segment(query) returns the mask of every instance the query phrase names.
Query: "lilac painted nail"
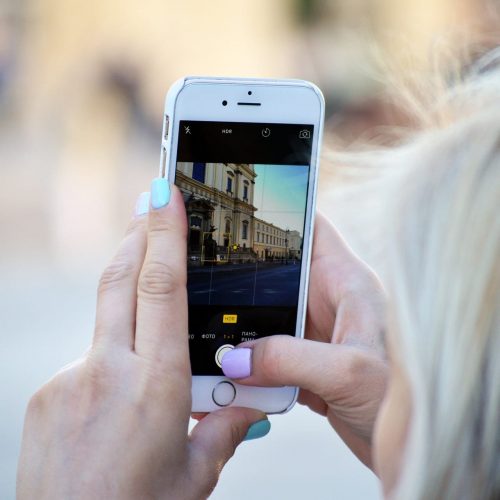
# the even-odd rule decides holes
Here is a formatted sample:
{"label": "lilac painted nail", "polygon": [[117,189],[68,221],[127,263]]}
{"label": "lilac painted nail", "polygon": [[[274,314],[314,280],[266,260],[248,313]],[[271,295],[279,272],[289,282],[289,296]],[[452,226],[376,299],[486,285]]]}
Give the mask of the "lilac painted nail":
{"label": "lilac painted nail", "polygon": [[235,348],[235,349],[228,351],[222,358],[221,362],[223,371],[226,376],[234,379],[245,378],[251,375],[251,358],[252,350],[248,348]]}

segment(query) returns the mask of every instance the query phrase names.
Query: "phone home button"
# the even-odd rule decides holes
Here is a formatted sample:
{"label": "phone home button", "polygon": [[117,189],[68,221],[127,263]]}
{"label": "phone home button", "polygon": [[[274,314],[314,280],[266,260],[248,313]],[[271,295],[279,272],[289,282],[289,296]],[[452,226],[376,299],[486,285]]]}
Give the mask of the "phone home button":
{"label": "phone home button", "polygon": [[235,398],[236,394],[236,390],[234,386],[231,382],[226,381],[222,381],[217,384],[213,390],[212,394],[212,398],[215,403],[219,406],[223,407],[227,406],[233,402]]}

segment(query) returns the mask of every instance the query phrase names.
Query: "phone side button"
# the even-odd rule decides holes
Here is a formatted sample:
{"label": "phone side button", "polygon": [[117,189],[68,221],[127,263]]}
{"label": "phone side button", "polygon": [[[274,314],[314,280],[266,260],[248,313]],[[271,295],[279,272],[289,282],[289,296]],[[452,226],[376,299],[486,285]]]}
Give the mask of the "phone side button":
{"label": "phone side button", "polygon": [[236,390],[234,386],[231,382],[226,381],[222,381],[217,384],[213,390],[212,394],[212,398],[215,404],[222,407],[228,406],[230,404],[234,401],[236,394]]}
{"label": "phone side button", "polygon": [[170,115],[166,114],[164,116],[164,139],[166,140],[168,139],[169,129],[169,116]]}

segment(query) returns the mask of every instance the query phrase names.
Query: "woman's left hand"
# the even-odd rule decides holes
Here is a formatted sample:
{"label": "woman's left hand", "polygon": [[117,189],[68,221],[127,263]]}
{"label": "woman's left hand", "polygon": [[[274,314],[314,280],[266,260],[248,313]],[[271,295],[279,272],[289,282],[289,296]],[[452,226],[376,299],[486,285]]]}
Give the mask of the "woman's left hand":
{"label": "woman's left hand", "polygon": [[216,484],[221,469],[244,438],[251,424],[267,417],[257,410],[237,408],[219,410],[203,418],[188,437],[188,424],[191,408],[191,379],[188,344],[186,273],[186,218],[183,200],[179,191],[162,179],[154,179],[152,187],[151,208],[147,217],[147,196],[140,197],[139,214],[134,217],[116,256],[102,276],[99,286],[95,332],[92,346],[84,357],[61,371],[32,397],[27,410],[17,481],[19,499],[49,499],[90,498],[94,499],[199,498],[208,496]]}

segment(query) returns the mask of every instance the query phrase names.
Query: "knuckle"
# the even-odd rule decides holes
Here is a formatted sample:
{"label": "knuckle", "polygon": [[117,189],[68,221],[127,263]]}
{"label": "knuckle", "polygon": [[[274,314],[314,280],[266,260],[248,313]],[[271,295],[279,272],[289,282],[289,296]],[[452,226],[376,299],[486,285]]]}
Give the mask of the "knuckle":
{"label": "knuckle", "polygon": [[230,424],[229,442],[229,446],[230,454],[232,457],[234,453],[239,444],[241,443],[244,437],[242,433],[242,429],[235,423]]}
{"label": "knuckle", "polygon": [[153,211],[151,214],[151,223],[149,229],[149,238],[164,238],[167,233],[176,233],[176,226],[174,221],[170,218],[166,218],[157,212]]}
{"label": "knuckle", "polygon": [[278,337],[271,337],[263,343],[261,350],[259,367],[262,375],[267,379],[272,380],[279,380],[282,374],[282,370],[284,347],[282,339]]}
{"label": "knuckle", "polygon": [[102,381],[107,380],[116,370],[118,364],[114,358],[107,352],[103,349],[93,347],[87,357],[85,362],[88,378],[92,384],[102,383]]}
{"label": "knuckle", "polygon": [[48,393],[46,384],[40,388],[33,394],[29,400],[27,410],[27,414],[37,414],[41,412],[44,408],[46,404],[47,398],[47,393]]}
{"label": "knuckle", "polygon": [[118,352],[114,353],[109,351],[97,349],[93,349],[84,361],[84,382],[89,394],[97,399],[109,393],[117,390],[117,388],[128,387],[127,395],[131,396],[144,386],[144,380],[142,367],[138,365],[136,355],[131,352]]}
{"label": "knuckle", "polygon": [[150,224],[148,230],[148,236],[149,240],[159,241],[160,244],[168,238],[170,240],[175,239],[175,245],[184,248],[187,244],[187,225],[185,221],[181,222],[178,218],[166,217],[160,212],[153,210],[150,214]]}
{"label": "knuckle", "polygon": [[126,230],[125,234],[125,238],[126,238],[140,230],[145,230],[147,218],[142,217],[138,217],[131,220]]}
{"label": "knuckle", "polygon": [[78,390],[80,401],[85,401],[86,406],[96,408],[100,406],[102,402],[118,391],[124,386],[131,388],[134,381],[131,371],[124,366],[118,366],[112,362],[104,362],[100,360],[96,360],[89,357],[86,361],[84,370],[78,386]]}
{"label": "knuckle", "polygon": [[27,413],[31,415],[39,415],[44,413],[47,409],[59,404],[65,399],[68,383],[65,371],[58,373],[39,388],[36,391],[31,397],[28,403]]}
{"label": "knuckle", "polygon": [[169,296],[178,290],[183,285],[183,281],[178,272],[169,264],[158,261],[151,261],[144,264],[139,281],[138,290],[139,294],[155,297],[162,298]]}
{"label": "knuckle", "polygon": [[348,386],[358,386],[366,379],[366,375],[367,369],[369,365],[367,358],[365,354],[357,350],[352,352],[350,356],[347,357],[344,364],[344,372],[346,380],[349,382]]}
{"label": "knuckle", "polygon": [[101,276],[98,287],[99,293],[101,293],[111,288],[115,288],[125,281],[134,271],[134,267],[132,263],[122,258],[123,259],[116,259],[107,266]]}
{"label": "knuckle", "polygon": [[[186,371],[184,366],[179,370],[174,366],[169,369],[160,369],[153,367],[147,360],[142,367],[140,380],[141,392],[144,392],[149,400],[164,401],[176,406],[178,411],[188,416],[191,411],[191,382],[190,373]],[[184,374],[187,376],[179,376],[179,374]]]}
{"label": "knuckle", "polygon": [[366,302],[370,304],[377,302],[385,302],[386,296],[383,286],[379,278],[374,271],[362,262],[361,269],[357,269],[349,273],[349,279],[346,279],[342,285],[342,295],[346,298],[357,301]]}
{"label": "knuckle", "polygon": [[225,436],[224,447],[226,455],[226,460],[229,460],[234,454],[238,446],[242,441],[244,437],[243,427],[237,421],[229,418],[233,409],[228,407],[221,412],[213,412],[211,416],[218,419],[220,428],[227,429]]}

